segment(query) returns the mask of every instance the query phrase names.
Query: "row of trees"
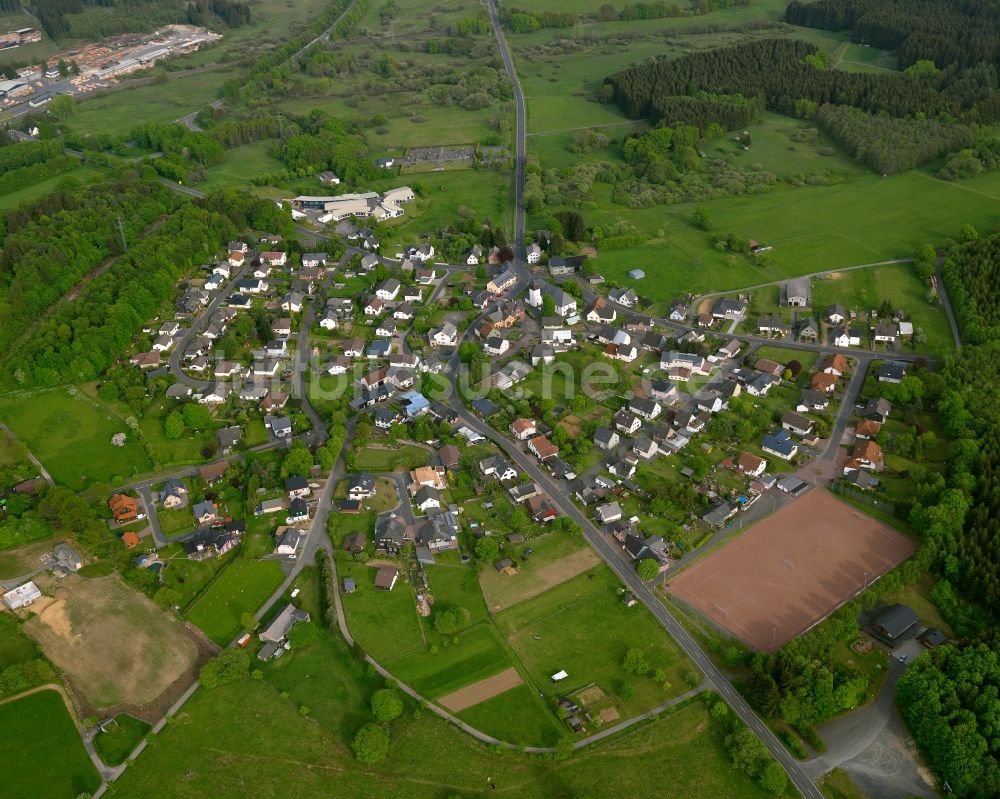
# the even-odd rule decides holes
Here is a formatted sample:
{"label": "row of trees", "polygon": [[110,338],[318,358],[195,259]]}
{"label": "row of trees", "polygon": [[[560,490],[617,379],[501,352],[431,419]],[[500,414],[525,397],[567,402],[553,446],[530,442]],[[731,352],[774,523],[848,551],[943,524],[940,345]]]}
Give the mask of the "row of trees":
{"label": "row of trees", "polygon": [[940,67],[952,66],[966,67],[985,62],[996,65],[1000,56],[1000,16],[995,2],[979,2],[943,0],[925,0],[917,5],[907,0],[821,0],[815,3],[792,0],[786,11],[785,19],[790,24],[835,31],[850,30],[854,41],[897,52],[901,68],[923,59],[930,60]]}
{"label": "row of trees", "polygon": [[816,46],[800,40],[769,39],[689,55],[676,59],[660,59],[607,76],[601,98],[617,103],[630,118],[646,117],[658,123],[672,98],[695,95],[699,91],[746,97],[763,97],[768,109],[793,117],[797,103],[804,99],[820,104],[848,105],[870,112],[884,112],[899,118],[922,113],[931,117],[944,113],[972,121],[991,121],[1000,118],[1000,105],[995,92],[996,76],[992,69],[981,65],[965,71],[947,70],[933,79],[916,79],[901,75],[831,71],[806,62],[817,55]]}

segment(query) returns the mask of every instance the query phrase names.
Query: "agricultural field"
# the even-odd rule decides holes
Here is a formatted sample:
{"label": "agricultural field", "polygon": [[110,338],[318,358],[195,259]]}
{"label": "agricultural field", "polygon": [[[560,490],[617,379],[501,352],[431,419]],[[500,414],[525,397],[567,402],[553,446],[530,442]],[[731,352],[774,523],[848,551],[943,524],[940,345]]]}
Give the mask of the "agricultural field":
{"label": "agricultural field", "polygon": [[226,645],[239,634],[242,628],[241,617],[244,613],[255,613],[272,593],[281,585],[283,578],[278,561],[259,561],[237,556],[204,592],[187,613],[187,619],[197,626],[211,639],[220,645]]}
{"label": "agricultural field", "polygon": [[[93,483],[124,482],[121,478],[148,471],[153,466],[123,419],[101,402],[88,397],[76,387],[43,390],[29,394],[17,393],[0,397],[0,417],[39,459],[57,482],[79,491]],[[120,431],[127,434],[126,445],[120,448],[112,445],[111,437]]]}
{"label": "agricultural field", "polygon": [[[595,552],[579,537],[557,532],[553,532],[529,539],[524,545],[505,545],[505,555],[519,561],[517,575],[506,575],[499,572],[489,564],[484,564],[479,573],[479,581],[488,606],[495,613],[536,596],[559,584],[576,576],[596,565],[599,561]],[[521,560],[520,555],[528,548],[534,550],[527,559]]]}
{"label": "agricultural field", "polygon": [[148,599],[128,586],[116,574],[97,578],[69,577],[56,583],[52,578],[35,578],[38,585],[48,595],[32,604],[33,615],[24,624],[25,631],[37,641],[48,658],[67,674],[94,708],[110,707],[122,703],[146,704],[154,701],[176,680],[195,664],[198,654],[196,646],[174,619],[161,611]]}
{"label": "agricultural field", "polygon": [[[519,604],[497,615],[497,624],[506,635],[536,684],[552,690],[549,676],[561,670],[569,671],[569,677],[557,687],[558,695],[565,696],[595,685],[625,718],[654,707],[689,688],[683,676],[693,668],[677,646],[642,607],[625,607],[617,578],[607,567],[601,566],[563,583],[528,602]],[[641,649],[651,670],[647,676],[631,676],[622,667],[626,652],[633,648]],[[662,669],[664,679],[655,682],[651,672]]]}
{"label": "agricultural field", "polygon": [[73,799],[81,794],[93,792],[101,784],[101,778],[85,749],[76,725],[60,693],[53,690],[44,690],[8,702],[0,703],[0,733],[4,738],[3,792],[7,795],[46,797],[53,799]]}
{"label": "agricultural field", "polygon": [[105,724],[106,729],[98,733],[94,739],[94,746],[98,754],[107,765],[112,766],[122,764],[150,729],[148,724],[125,714],[120,714]]}
{"label": "agricultural field", "polygon": [[[596,186],[597,210],[583,216],[624,221],[653,237],[638,247],[602,253],[593,263],[605,277],[633,287],[663,310],[672,297],[688,292],[724,291],[815,272],[909,256],[922,242],[948,240],[965,222],[986,231],[996,223],[990,205],[982,199],[1000,200],[1000,173],[988,173],[956,184],[939,180],[920,169],[884,178],[868,175],[839,185],[781,189],[750,197],[732,197],[701,203],[713,213],[715,235],[696,228],[690,220],[696,204],[687,203],[671,206],[632,210],[609,204],[610,189]],[[728,231],[773,245],[771,264],[763,265],[749,256],[728,256],[714,250],[715,237]],[[645,281],[632,281],[625,276],[636,266],[647,271]]]}
{"label": "agricultural field", "polygon": [[[722,745],[722,735],[711,722],[706,705],[693,701],[673,710],[658,720],[581,752],[564,762],[542,761],[519,754],[490,750],[425,711],[416,719],[409,712],[391,726],[390,754],[375,770],[355,762],[348,745],[361,721],[369,718],[365,693],[372,684],[341,641],[330,647],[316,645],[297,654],[302,672],[357,686],[320,712],[303,686],[291,686],[288,701],[281,698],[271,679],[289,666],[280,663],[268,668],[265,680],[245,682],[197,692],[174,722],[161,732],[156,743],[118,780],[117,791],[134,799],[167,799],[210,795],[219,799],[237,799],[265,785],[281,785],[282,794],[321,797],[390,795],[436,799],[443,784],[451,791],[476,796],[488,780],[530,799],[550,798],[555,784],[571,795],[584,794],[600,799],[643,794],[661,799],[708,795],[718,799],[762,799],[768,795],[757,784],[731,768]],[[673,768],[669,777],[650,786],[649,775],[662,769],[664,763],[698,763],[698,768]],[[205,747],[222,736],[227,740],[226,755],[204,762]],[[179,762],[190,764],[185,781],[173,779]],[[318,723],[302,718],[296,707],[304,703]],[[310,768],[287,768],[291,761],[310,763]]]}

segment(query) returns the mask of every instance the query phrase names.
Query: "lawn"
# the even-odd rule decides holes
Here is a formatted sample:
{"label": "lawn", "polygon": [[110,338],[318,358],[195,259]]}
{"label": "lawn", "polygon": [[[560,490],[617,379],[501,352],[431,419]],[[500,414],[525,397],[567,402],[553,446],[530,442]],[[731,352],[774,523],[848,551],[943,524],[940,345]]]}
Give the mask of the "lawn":
{"label": "lawn", "polygon": [[[694,668],[643,606],[626,607],[619,592],[620,582],[607,567],[601,566],[562,584],[528,602],[517,605],[497,615],[497,625],[505,632],[533,680],[546,691],[552,691],[550,675],[564,668],[570,676],[557,687],[558,695],[566,695],[595,683],[610,697],[614,696],[624,719],[655,706],[686,689],[684,674]],[[621,666],[625,655],[630,648],[641,648],[652,670],[663,669],[670,686],[665,687],[649,678],[626,675]],[[632,696],[626,699],[630,691],[623,688],[627,684],[632,686]]]}
{"label": "lawn", "polygon": [[[487,608],[474,569],[468,564],[462,565],[437,565],[425,567],[430,592],[435,600],[435,610],[450,607],[460,609],[463,619],[462,627],[471,626],[487,619],[488,615]],[[442,561],[442,556],[438,555],[438,561]]]}
{"label": "lawn", "polygon": [[160,552],[160,556],[168,562],[163,572],[163,586],[178,592],[177,605],[183,610],[188,608],[221,568],[227,566],[230,561],[237,557],[238,553],[229,553],[221,559],[210,559],[202,561],[188,560],[181,544],[170,544]]}
{"label": "lawn", "polygon": [[[479,581],[488,606],[496,612],[542,593],[560,583],[576,576],[597,564],[599,560],[593,550],[578,536],[557,532],[552,532],[528,540],[525,544],[516,546],[506,544],[504,554],[518,560],[518,574],[506,575],[499,572],[490,564],[483,565],[479,573]],[[520,560],[521,555],[527,547],[534,550],[527,560]]]}
{"label": "lawn", "polygon": [[192,530],[198,526],[190,505],[188,507],[172,509],[168,509],[160,507],[156,509],[157,516],[164,534],[168,536],[177,535],[188,530]]}
{"label": "lawn", "polygon": [[[732,768],[704,704],[691,702],[650,723],[559,762],[542,760],[512,752],[495,752],[424,711],[416,720],[408,713],[390,726],[391,742],[388,758],[375,769],[355,762],[348,745],[365,712],[359,702],[344,702],[343,722],[327,725],[317,711],[318,725],[298,715],[302,693],[283,700],[267,678],[198,691],[152,746],[118,779],[117,790],[131,799],[191,799],[210,795],[216,799],[238,799],[250,795],[268,799],[291,795],[320,799],[349,796],[404,796],[414,799],[439,799],[443,785],[450,795],[479,796],[489,782],[518,797],[588,796],[599,799],[644,795],[661,799],[699,796],[717,799],[763,799],[768,795],[753,781]],[[342,659],[327,670],[334,682],[363,683],[360,667]],[[210,752],[221,738],[226,741],[225,752]],[[669,777],[650,778],[663,772],[664,764],[670,764]],[[288,767],[292,763],[305,763],[308,767]]]}
{"label": "lawn", "polygon": [[386,472],[395,470],[399,468],[412,469],[427,463],[430,455],[425,449],[411,445],[405,445],[394,449],[380,449],[369,447],[358,450],[354,453],[355,469],[360,470],[366,470],[378,472]]}
{"label": "lawn", "polygon": [[276,561],[248,560],[237,556],[187,613],[188,619],[206,633],[212,640],[221,645],[228,644],[242,630],[241,617],[243,613],[255,613],[284,580],[279,565]]}
{"label": "lawn", "polygon": [[4,741],[3,793],[8,796],[41,797],[48,799],[72,799],[85,792],[93,792],[101,783],[100,777],[85,750],[79,733],[59,693],[46,690],[0,705],[0,734]]}
{"label": "lawn", "polygon": [[204,462],[203,448],[215,445],[214,429],[198,434],[187,430],[180,439],[167,439],[164,427],[166,416],[179,405],[174,401],[166,398],[156,399],[143,414],[139,423],[143,437],[156,461],[153,468],[158,471],[169,466],[190,464]]}
{"label": "lawn", "polygon": [[[56,481],[78,491],[93,483],[123,482],[122,477],[149,471],[152,465],[145,453],[125,424],[107,405],[86,396],[77,388],[69,387],[0,396],[0,417],[42,462]],[[118,448],[111,445],[111,437],[118,432],[127,432],[126,446]]]}
{"label": "lawn", "polygon": [[352,635],[368,653],[381,662],[402,656],[423,646],[420,623],[417,617],[414,598],[409,584],[399,581],[391,592],[377,591],[374,586],[376,568],[351,561],[337,564],[339,578],[354,577],[358,589],[352,594],[343,596],[343,603],[349,628]]}
{"label": "lawn", "polygon": [[113,721],[107,724],[107,730],[98,733],[94,740],[94,746],[98,754],[107,765],[114,766],[123,763],[149,730],[151,725],[125,714],[118,714]]}
{"label": "lawn", "polygon": [[921,349],[941,350],[953,348],[954,343],[943,307],[939,304],[932,304],[927,301],[927,286],[916,275],[911,264],[899,264],[839,273],[827,279],[813,281],[813,300],[815,308],[824,308],[831,303],[841,303],[849,310],[868,311],[879,306],[883,300],[890,300],[895,308],[901,309],[912,320],[914,327],[922,329],[927,337],[927,345]]}

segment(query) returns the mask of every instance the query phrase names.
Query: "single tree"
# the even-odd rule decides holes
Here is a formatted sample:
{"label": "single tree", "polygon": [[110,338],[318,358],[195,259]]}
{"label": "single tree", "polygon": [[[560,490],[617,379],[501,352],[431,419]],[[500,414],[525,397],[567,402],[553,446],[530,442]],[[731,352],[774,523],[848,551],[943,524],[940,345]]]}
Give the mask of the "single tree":
{"label": "single tree", "polygon": [[387,732],[381,727],[373,723],[368,723],[359,730],[352,743],[352,748],[355,754],[356,759],[361,763],[368,765],[379,762],[385,758],[388,752],[389,744],[389,737]]}
{"label": "single tree", "polygon": [[402,714],[403,708],[403,703],[401,698],[396,690],[387,688],[375,692],[371,698],[371,707],[373,715],[378,721],[389,721],[397,718]]}

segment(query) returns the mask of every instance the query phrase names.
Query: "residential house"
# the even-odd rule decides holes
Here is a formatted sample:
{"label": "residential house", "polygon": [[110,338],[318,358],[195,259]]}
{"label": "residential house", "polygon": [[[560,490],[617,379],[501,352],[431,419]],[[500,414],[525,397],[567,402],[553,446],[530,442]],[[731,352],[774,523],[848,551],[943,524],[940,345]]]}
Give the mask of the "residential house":
{"label": "residential house", "polygon": [[648,460],[655,456],[659,450],[658,446],[650,437],[642,436],[634,440],[632,449],[635,455],[644,460]]}
{"label": "residential house", "polygon": [[737,467],[741,473],[754,477],[758,477],[763,474],[767,466],[767,462],[765,459],[743,450],[737,461]]}
{"label": "residential house", "polygon": [[825,411],[828,408],[830,400],[828,395],[824,392],[811,389],[804,389],[796,408],[800,413]]}
{"label": "residential house", "polygon": [[875,438],[881,431],[882,426],[880,422],[864,419],[855,426],[855,438],[861,440],[866,440]]}
{"label": "residential house", "polygon": [[815,391],[822,392],[828,394],[835,392],[837,382],[837,376],[824,372],[818,372],[812,376],[811,383],[811,388]]}
{"label": "residential house", "polygon": [[400,281],[394,277],[390,277],[383,281],[376,290],[376,297],[384,301],[389,302],[394,301],[398,295],[401,287]]}
{"label": "residential house", "polygon": [[634,397],[629,401],[628,408],[629,411],[642,418],[650,421],[658,417],[662,411],[660,404],[654,400],[640,397]]}
{"label": "residential house", "polygon": [[747,303],[741,299],[726,297],[722,297],[715,301],[712,310],[712,316],[714,319],[737,320],[744,318],[747,308]]}
{"label": "residential house", "polygon": [[385,317],[377,326],[375,330],[375,335],[381,337],[390,338],[396,335],[398,331],[398,327],[397,323],[393,317]]}
{"label": "residential house", "polygon": [[585,315],[586,321],[593,323],[609,324],[614,322],[617,317],[617,311],[602,297],[598,297],[590,306]]}
{"label": "residential house", "polygon": [[218,520],[218,511],[217,506],[212,502],[207,500],[195,504],[192,510],[195,519],[199,524],[206,525]]}
{"label": "residential house", "polygon": [[456,346],[458,339],[458,331],[455,325],[450,322],[445,321],[440,328],[431,331],[429,335],[429,342],[432,347],[452,347]]}
{"label": "residential house", "polygon": [[888,323],[880,323],[875,326],[873,330],[873,338],[876,343],[895,343],[899,337],[899,329],[898,324],[894,322]]}
{"label": "residential house", "polygon": [[844,306],[838,303],[827,306],[825,313],[825,320],[831,324],[836,325],[843,324],[847,319],[847,313]]}
{"label": "residential house", "polygon": [[618,521],[622,518],[623,512],[621,507],[616,501],[598,506],[595,510],[595,514],[599,522],[603,525],[609,524]]}
{"label": "residential house", "polygon": [[507,339],[497,335],[491,335],[486,341],[484,345],[484,350],[488,355],[495,356],[500,356],[506,353],[510,347],[510,343]]}
{"label": "residential house", "polygon": [[861,345],[861,329],[852,327],[844,327],[841,331],[834,336],[833,341],[834,346],[845,348]]}
{"label": "residential house", "polygon": [[900,384],[907,374],[907,363],[899,361],[888,361],[882,363],[879,367],[877,373],[877,378],[878,382],[886,382],[894,384]]}
{"label": "residential house", "polygon": [[782,415],[781,420],[782,427],[786,430],[803,437],[810,435],[814,426],[813,420],[795,411],[787,411]]}
{"label": "residential house", "polygon": [[764,436],[761,446],[764,452],[768,453],[787,461],[792,460],[798,452],[797,445],[792,441],[788,430],[782,428],[770,434]]}
{"label": "residential house", "polygon": [[540,262],[542,255],[542,249],[537,242],[534,242],[526,247],[526,261],[530,264],[536,264]]}
{"label": "residential house", "polygon": [[478,265],[483,256],[483,250],[480,244],[476,243],[471,248],[465,257],[465,263],[468,265]]}
{"label": "residential house", "polygon": [[620,439],[619,434],[615,431],[600,426],[595,432],[594,437],[594,442],[597,447],[606,451],[613,449],[618,446]]}
{"label": "residential house", "polygon": [[441,508],[442,504],[440,494],[436,487],[424,485],[419,488],[414,496],[414,503],[419,510],[425,513],[431,510],[437,510]]}
{"label": "residential house", "polygon": [[282,339],[286,339],[291,335],[292,327],[291,319],[286,317],[286,318],[275,319],[271,325],[271,333],[277,338]]}
{"label": "residential house", "polygon": [[845,474],[854,469],[863,468],[871,470],[880,471],[884,469],[884,456],[881,448],[874,440],[866,439],[856,443],[851,457],[845,465],[844,470]]}
{"label": "residential house", "polygon": [[276,251],[266,251],[260,253],[259,260],[262,265],[284,267],[287,263],[287,253]]}
{"label": "residential house", "polygon": [[530,452],[543,462],[557,455],[560,449],[555,445],[544,435],[540,435],[528,440],[527,447]]}
{"label": "residential house", "polygon": [[691,353],[685,353],[674,351],[664,351],[660,357],[660,370],[667,371],[674,368],[685,369],[692,373],[704,376],[709,374],[710,368],[702,356]]}
{"label": "residential house", "polygon": [[638,296],[634,290],[629,288],[625,289],[621,288],[612,288],[608,294],[609,300],[625,308],[635,308],[639,300]]}
{"label": "residential house", "polygon": [[275,547],[273,554],[291,559],[296,559],[304,543],[307,536],[307,531],[297,527],[289,525],[281,525],[275,531]]}
{"label": "residential house", "polygon": [[655,400],[662,405],[667,405],[676,401],[679,397],[679,392],[676,384],[668,380],[660,379],[651,381],[649,390],[650,398]]}
{"label": "residential house", "polygon": [[282,439],[291,437],[292,433],[292,423],[290,419],[286,417],[264,416],[264,422],[265,426],[275,438]]}
{"label": "residential house", "polygon": [[220,452],[223,456],[230,454],[242,439],[242,431],[241,427],[237,425],[221,429],[216,434]]}
{"label": "residential house", "polygon": [[289,499],[294,499],[306,497],[312,493],[308,481],[305,477],[297,475],[293,475],[286,478],[284,484],[286,493]]}
{"label": "residential house", "polygon": [[673,321],[682,322],[687,319],[688,303],[685,299],[677,298],[672,300],[669,315],[669,319]]}
{"label": "residential house", "polygon": [[510,430],[516,439],[522,441],[526,440],[534,435],[537,431],[537,424],[533,419],[519,418],[513,421],[510,425]]}
{"label": "residential house", "polygon": [[6,591],[3,595],[3,604],[11,611],[17,610],[28,606],[42,597],[42,593],[35,583],[30,580],[22,584]]}
{"label": "residential house", "polygon": [[495,455],[480,461],[479,466],[480,470],[484,476],[490,477],[501,482],[517,478],[518,472],[506,459],[499,455]]}
{"label": "residential house", "polygon": [[511,269],[506,269],[497,276],[488,282],[486,287],[489,292],[496,295],[500,294],[513,287],[517,282],[517,274]]}
{"label": "residential house", "polygon": [[376,521],[374,537],[374,545],[376,550],[392,556],[397,556],[402,548],[411,541],[412,537],[409,527],[403,518],[394,514],[381,517]]}
{"label": "residential house", "polygon": [[134,498],[124,494],[117,493],[112,495],[109,501],[109,506],[113,514],[115,521],[121,523],[129,522],[145,518],[146,514],[140,510],[138,501]]}
{"label": "residential house", "polygon": [[844,355],[837,353],[826,356],[822,362],[820,370],[825,373],[833,375],[838,378],[844,375],[848,368],[848,362]]}
{"label": "residential house", "polygon": [[374,297],[364,306],[363,310],[364,314],[372,317],[380,315],[385,309],[385,303],[380,297]]}
{"label": "residential house", "polygon": [[224,461],[220,461],[215,463],[209,464],[199,467],[199,475],[204,482],[209,486],[213,485],[223,477],[228,469],[228,463]]}
{"label": "residential house", "polygon": [[887,400],[883,398],[869,400],[862,412],[863,418],[883,424],[887,421],[892,409],[892,404]]}
{"label": "residential house", "polygon": [[376,485],[374,477],[370,474],[366,472],[361,472],[350,477],[348,482],[347,495],[349,499],[358,501],[369,498],[375,495],[376,491]]}
{"label": "residential house", "polygon": [[786,337],[791,331],[791,326],[783,321],[782,317],[778,314],[770,314],[758,317],[757,322],[757,330],[760,335],[771,337]]}
{"label": "residential house", "polygon": [[614,419],[615,425],[618,430],[628,435],[634,435],[641,427],[642,423],[639,417],[625,409],[621,409],[615,414]]}

